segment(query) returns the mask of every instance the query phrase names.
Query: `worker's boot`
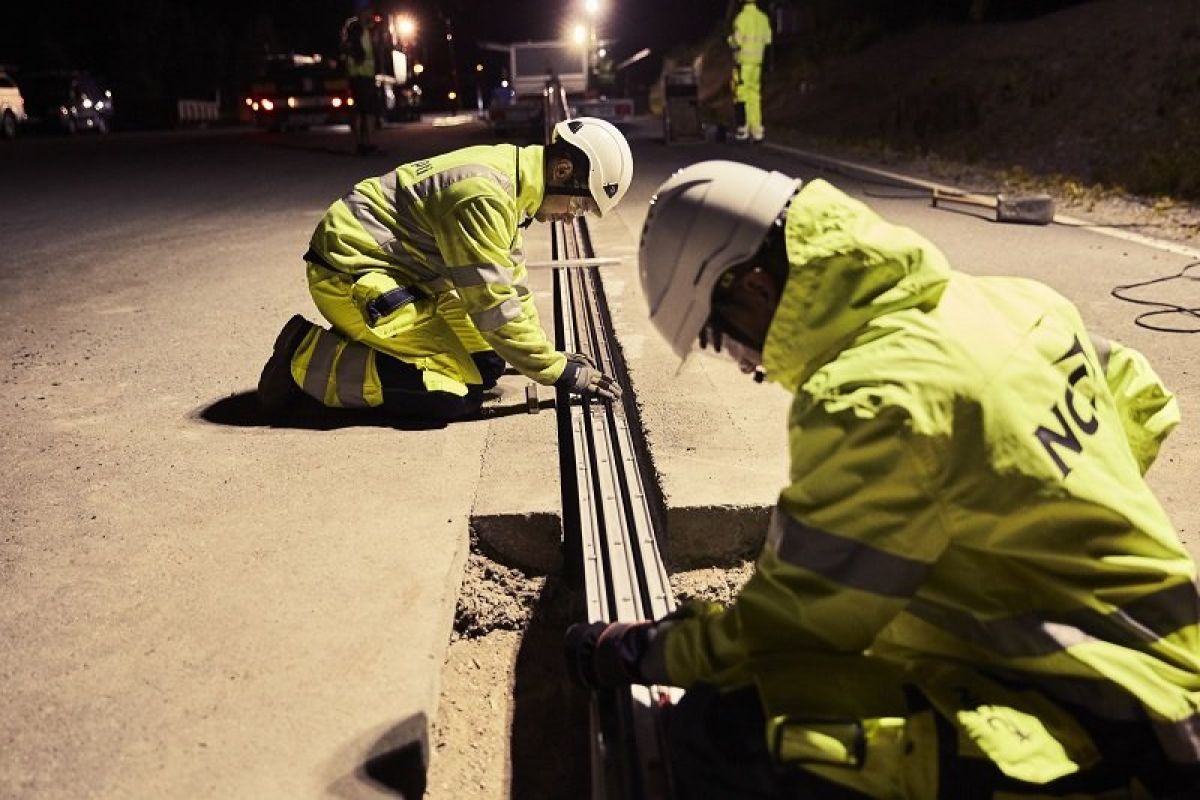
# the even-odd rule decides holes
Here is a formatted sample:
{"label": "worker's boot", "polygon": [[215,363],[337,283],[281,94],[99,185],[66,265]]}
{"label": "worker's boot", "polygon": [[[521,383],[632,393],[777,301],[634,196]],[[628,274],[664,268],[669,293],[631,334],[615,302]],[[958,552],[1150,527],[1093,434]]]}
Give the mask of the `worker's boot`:
{"label": "worker's boot", "polygon": [[259,379],[257,392],[260,408],[266,412],[277,412],[303,396],[303,392],[294,380],[291,369],[292,358],[308,333],[315,326],[301,315],[294,315],[284,326],[275,342],[273,352],[263,369]]}
{"label": "worker's boot", "polygon": [[493,351],[471,353],[471,357],[479,371],[482,379],[482,386],[484,390],[489,390],[495,387],[507,367],[507,363],[497,354]]}
{"label": "worker's boot", "polygon": [[736,131],[735,136],[735,140],[741,142],[748,140],[750,135],[747,121],[746,108],[745,103],[741,102],[736,102],[734,106]]}

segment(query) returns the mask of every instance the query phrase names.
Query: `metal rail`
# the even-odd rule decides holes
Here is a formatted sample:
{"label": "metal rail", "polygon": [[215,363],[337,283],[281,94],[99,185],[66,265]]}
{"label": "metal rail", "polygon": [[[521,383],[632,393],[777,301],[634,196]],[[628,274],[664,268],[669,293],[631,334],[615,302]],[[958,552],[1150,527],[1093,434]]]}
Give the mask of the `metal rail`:
{"label": "metal rail", "polygon": [[[556,402],[564,527],[564,572],[584,592],[586,621],[633,621],[658,618],[672,611],[674,603],[659,547],[665,514],[651,467],[624,358],[614,339],[611,317],[597,266],[554,270],[554,322],[557,348],[564,351],[585,353],[626,389],[621,403],[575,398],[560,387]],[[662,711],[681,694],[672,688],[636,686],[595,693],[591,704],[592,792],[593,799],[656,800],[673,796]],[[552,260],[594,259],[595,254],[585,220],[552,224]],[[549,143],[554,124],[569,117],[563,87],[551,83],[545,91],[545,134]]]}
{"label": "metal rail", "polygon": [[[621,404],[574,398],[561,388],[556,402],[564,517],[564,563],[567,574],[583,588],[588,621],[630,621],[659,618],[672,610],[674,604],[658,544],[662,510],[638,428],[629,424],[638,418],[623,359],[613,340],[611,322],[597,268],[555,270],[555,333],[560,349],[589,354],[601,368],[621,381],[627,392]],[[636,686],[623,690],[597,693],[592,704],[592,798],[668,798],[671,792],[662,709],[678,695],[674,689]],[[553,258],[592,257],[592,248],[584,220],[554,226]]]}

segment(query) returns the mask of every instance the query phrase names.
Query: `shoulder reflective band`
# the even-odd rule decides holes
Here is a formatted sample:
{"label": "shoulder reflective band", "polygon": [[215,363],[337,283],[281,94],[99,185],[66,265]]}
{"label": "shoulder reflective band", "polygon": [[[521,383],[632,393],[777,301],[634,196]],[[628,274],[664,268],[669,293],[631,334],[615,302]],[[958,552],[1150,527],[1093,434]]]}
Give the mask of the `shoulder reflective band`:
{"label": "shoulder reflective band", "polygon": [[366,306],[369,324],[373,326],[380,320],[402,307],[423,298],[423,293],[406,287],[398,287],[382,294],[368,302]]}

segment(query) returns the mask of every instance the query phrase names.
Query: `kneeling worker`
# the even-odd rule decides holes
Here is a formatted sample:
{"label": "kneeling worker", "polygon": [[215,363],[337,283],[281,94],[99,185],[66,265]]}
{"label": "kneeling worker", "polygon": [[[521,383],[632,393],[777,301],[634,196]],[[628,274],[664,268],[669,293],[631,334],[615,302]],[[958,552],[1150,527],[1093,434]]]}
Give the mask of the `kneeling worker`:
{"label": "kneeling worker", "polygon": [[694,603],[658,622],[573,625],[567,637],[568,666],[576,680],[593,687],[643,683],[682,686],[688,691],[668,721],[674,776],[688,797],[826,797],[935,798],[1018,797],[1200,797],[1200,607],[1196,566],[1143,477],[1178,418],[1176,403],[1139,352],[1089,335],[1075,306],[1037,281],[956,273],[933,244],[818,179],[806,185],[777,173],[724,161],[688,166],[660,187],[649,213],[640,249],[641,280],[654,325],[681,358],[699,345],[735,358],[745,372],[763,376],[795,395],[789,419],[790,484],[782,490],[753,576],[730,607]]}
{"label": "kneeling worker", "polygon": [[564,220],[590,211],[602,217],[619,203],[632,180],[632,157],[627,141],[613,125],[598,119],[582,118],[559,123],[550,146],[473,146],[399,167],[387,174],[362,181],[330,207],[314,233],[305,257],[310,291],[318,310],[333,326],[329,331],[295,315],[283,328],[257,385],[260,404],[268,412],[280,410],[304,394],[329,407],[382,407],[403,416],[450,420],[476,413],[482,401],[482,391],[494,385],[508,363],[537,383],[564,385],[574,393],[611,399],[620,396],[620,387],[584,356],[556,351],[546,337],[526,283],[521,231],[531,220]]}

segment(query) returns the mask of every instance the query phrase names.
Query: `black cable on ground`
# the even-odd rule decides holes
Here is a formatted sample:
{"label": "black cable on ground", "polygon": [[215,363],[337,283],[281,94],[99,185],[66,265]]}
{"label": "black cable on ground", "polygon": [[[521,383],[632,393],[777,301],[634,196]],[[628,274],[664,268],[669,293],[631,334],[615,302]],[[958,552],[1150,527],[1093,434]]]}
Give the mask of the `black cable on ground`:
{"label": "black cable on ground", "polygon": [[[1185,265],[1177,274],[1163,276],[1146,281],[1114,287],[1111,291],[1111,295],[1123,301],[1141,305],[1156,307],[1157,310],[1145,312],[1134,319],[1138,326],[1154,331],[1174,333],[1200,333],[1200,307],[1186,307],[1174,303],[1130,297],[1121,293],[1129,290],[1179,280],[1200,281],[1200,275],[1188,275],[1189,270],[1200,266],[1200,260]],[[1148,318],[1175,314],[1182,314],[1196,320],[1195,327],[1189,328],[1170,327],[1146,322]]]}

